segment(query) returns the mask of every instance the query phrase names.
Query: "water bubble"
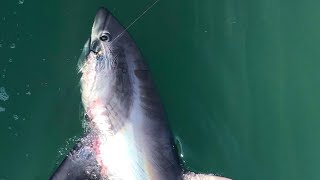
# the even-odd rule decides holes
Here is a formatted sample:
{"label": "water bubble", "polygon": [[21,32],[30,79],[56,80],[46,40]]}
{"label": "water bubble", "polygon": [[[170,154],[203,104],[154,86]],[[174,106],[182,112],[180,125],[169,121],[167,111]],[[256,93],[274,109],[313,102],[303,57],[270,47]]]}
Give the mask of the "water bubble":
{"label": "water bubble", "polygon": [[10,126],[8,126],[8,130],[12,130],[12,127]]}
{"label": "water bubble", "polygon": [[27,95],[31,95],[31,92],[29,91],[25,94]]}
{"label": "water bubble", "polygon": [[42,82],[41,85],[45,87],[48,87],[48,83],[46,82]]}
{"label": "water bubble", "polygon": [[17,95],[20,95],[19,91],[18,93],[17,91]]}
{"label": "water bubble", "polygon": [[13,116],[14,120],[18,120],[19,118],[19,116],[15,114]]}
{"label": "water bubble", "polygon": [[2,78],[5,78],[5,74],[4,75],[3,73]]}
{"label": "water bubble", "polygon": [[28,84],[25,86],[29,88],[31,86]]}
{"label": "water bubble", "polygon": [[12,49],[16,47],[15,43],[11,43],[10,45],[10,49],[11,47]]}
{"label": "water bubble", "polygon": [[24,4],[24,0],[19,0],[18,3],[19,4],[21,5]]}
{"label": "water bubble", "polygon": [[17,137],[19,134],[16,132],[13,134]]}
{"label": "water bubble", "polygon": [[45,57],[44,59],[43,57],[42,61],[46,61]]}
{"label": "water bubble", "polygon": [[13,62],[12,58],[9,58],[9,63],[12,63]]}
{"label": "water bubble", "polygon": [[9,96],[6,92],[4,87],[0,87],[0,100],[5,101],[7,101],[9,98]]}
{"label": "water bubble", "polygon": [[5,108],[0,106],[0,112],[4,112],[5,110]]}
{"label": "water bubble", "polygon": [[29,157],[29,153],[26,153],[26,157],[28,158]]}

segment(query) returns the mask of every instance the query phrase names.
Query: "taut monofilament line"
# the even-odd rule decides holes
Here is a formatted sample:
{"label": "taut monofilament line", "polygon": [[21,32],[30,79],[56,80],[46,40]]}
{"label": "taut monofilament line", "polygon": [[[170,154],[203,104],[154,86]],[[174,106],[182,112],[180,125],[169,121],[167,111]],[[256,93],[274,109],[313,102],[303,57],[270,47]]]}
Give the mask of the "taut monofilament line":
{"label": "taut monofilament line", "polygon": [[123,35],[123,33],[124,33],[135,23],[147,13],[154,5],[160,1],[161,0],[157,0],[150,6],[140,15],[131,23],[117,36],[116,37],[113,41],[110,42],[110,45],[117,39]]}

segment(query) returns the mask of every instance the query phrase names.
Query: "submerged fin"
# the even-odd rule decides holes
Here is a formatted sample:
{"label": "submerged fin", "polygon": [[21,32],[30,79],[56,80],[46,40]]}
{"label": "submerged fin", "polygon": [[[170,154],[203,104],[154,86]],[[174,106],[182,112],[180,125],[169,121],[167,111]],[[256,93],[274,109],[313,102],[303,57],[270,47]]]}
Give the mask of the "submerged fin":
{"label": "submerged fin", "polygon": [[78,63],[78,69],[79,73],[80,71],[83,66],[83,64],[84,64],[88,54],[89,54],[90,48],[89,50],[89,45],[90,39],[88,39],[84,45],[83,50],[82,48],[82,52],[79,58]]}
{"label": "submerged fin", "polygon": [[183,180],[231,180],[231,179],[223,177],[212,175],[214,174],[199,174],[192,172],[187,172],[183,174]]}
{"label": "submerged fin", "polygon": [[50,180],[98,180],[102,179],[100,172],[101,172],[101,168],[98,164],[97,160],[96,159],[95,153],[91,146],[87,144],[83,138],[81,141],[77,143],[67,156],[62,162],[51,177],[50,176]]}

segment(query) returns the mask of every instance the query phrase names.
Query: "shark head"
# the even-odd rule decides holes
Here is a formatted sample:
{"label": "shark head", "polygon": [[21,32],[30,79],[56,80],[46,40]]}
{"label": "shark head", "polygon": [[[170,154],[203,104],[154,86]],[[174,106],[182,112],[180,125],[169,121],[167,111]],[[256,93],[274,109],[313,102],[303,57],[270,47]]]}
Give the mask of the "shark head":
{"label": "shark head", "polygon": [[[100,8],[97,13],[93,24],[90,39],[90,51],[95,52],[93,53],[98,53],[106,50],[106,48],[119,45],[121,43],[116,43],[115,39],[116,41],[119,37],[121,39],[120,35],[125,31],[124,27],[118,22],[108,10],[104,8]],[[125,36],[124,34],[121,35]]]}
{"label": "shark head", "polygon": [[81,80],[82,98],[85,110],[90,112],[89,107],[103,106],[107,106],[107,103],[113,103],[112,106],[129,107],[131,102],[132,88],[133,80],[132,80],[134,69],[134,62],[140,55],[133,41],[125,29],[108,10],[104,8],[100,8],[97,13],[93,24],[91,34],[89,39],[85,45],[79,67],[80,71],[82,74]]}

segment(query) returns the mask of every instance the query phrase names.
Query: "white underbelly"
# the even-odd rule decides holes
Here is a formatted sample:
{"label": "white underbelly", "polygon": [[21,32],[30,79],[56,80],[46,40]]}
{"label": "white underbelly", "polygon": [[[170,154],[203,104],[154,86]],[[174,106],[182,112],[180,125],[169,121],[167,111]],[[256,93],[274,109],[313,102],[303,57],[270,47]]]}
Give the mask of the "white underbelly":
{"label": "white underbelly", "polygon": [[109,179],[114,180],[147,180],[150,175],[148,170],[152,169],[150,165],[146,156],[145,149],[146,147],[142,147],[141,141],[143,134],[143,119],[142,114],[138,111],[133,111],[131,115],[135,117],[134,119],[129,119],[121,128],[114,132],[110,123],[109,117],[104,114],[101,110],[95,117],[92,122],[94,123],[96,133],[98,134],[97,155],[98,161],[102,167]]}
{"label": "white underbelly", "polygon": [[136,145],[131,125],[128,125],[115,134],[115,135],[100,139],[99,152],[99,158],[101,158],[102,165],[106,168],[108,177],[110,179],[136,180],[141,180],[145,179],[146,175],[144,171],[144,161],[142,156],[141,158],[141,153]]}

